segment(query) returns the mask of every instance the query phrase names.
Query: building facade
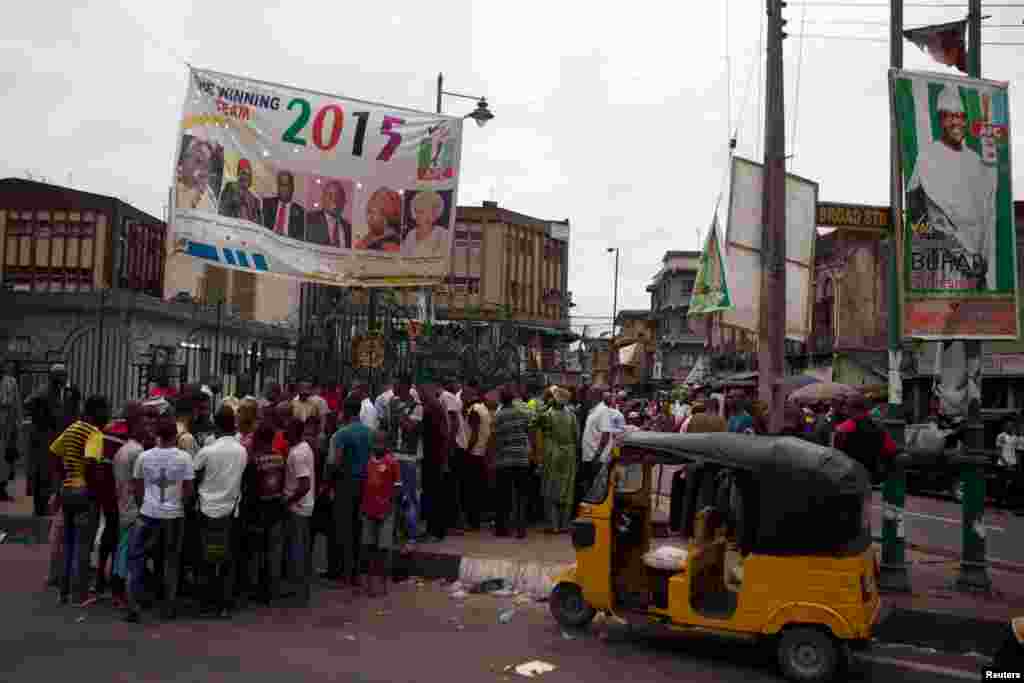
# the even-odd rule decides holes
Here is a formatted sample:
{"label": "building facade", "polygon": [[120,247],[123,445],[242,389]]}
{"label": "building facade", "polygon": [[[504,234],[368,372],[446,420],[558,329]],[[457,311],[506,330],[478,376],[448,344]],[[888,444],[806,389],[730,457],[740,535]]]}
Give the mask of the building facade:
{"label": "building facade", "polygon": [[571,298],[568,288],[570,220],[554,221],[535,218],[500,207],[496,202],[485,201],[481,207],[457,207],[457,213],[450,274],[445,284],[435,291],[435,312],[438,320],[511,320],[524,325],[556,331],[568,330]]}
{"label": "building facade", "polygon": [[657,350],[657,322],[650,310],[626,309],[618,312],[615,322],[618,331],[613,342],[616,352],[613,357],[614,365],[612,375],[612,384],[641,391],[653,378],[654,363]]}
{"label": "building facade", "polygon": [[[815,245],[814,302],[811,340],[800,352],[804,364],[829,370],[828,377],[834,381],[858,385],[883,384],[887,382],[888,287],[890,248],[885,230],[844,226],[826,234],[819,234]],[[990,410],[1019,410],[1024,407],[1024,341],[1018,342],[987,342],[983,344],[982,408]],[[908,421],[923,422],[934,410],[932,391],[935,381],[937,343],[905,344],[902,372],[904,380],[903,402]],[[1024,201],[1016,201],[1018,288],[1021,284],[1020,269],[1024,261]],[[1024,329],[1023,312],[1020,323]]]}
{"label": "building facade", "polygon": [[222,384],[228,394],[249,389],[264,381],[284,381],[294,360],[294,333],[291,329],[248,321],[227,304],[207,305],[190,297],[165,296],[167,226],[164,222],[115,198],[23,179],[2,179],[0,189],[0,356],[16,362],[25,392],[44,380],[50,362],[66,362],[71,381],[86,394],[102,393],[118,407],[126,400],[143,397],[157,380],[173,385],[210,380]]}
{"label": "building facade", "polygon": [[702,319],[688,317],[690,302],[695,282],[701,254],[696,251],[667,251],[662,260],[662,266],[647,289],[651,296],[651,313],[656,323],[656,353],[652,361],[653,379],[681,382],[685,379],[703,351],[706,337]]}
{"label": "building facade", "polygon": [[[570,332],[569,317],[571,298],[568,288],[570,221],[548,221],[508,210],[488,201],[479,207],[457,207],[450,272],[443,284],[432,290],[432,305],[437,328],[458,327],[463,348],[478,349],[480,353],[505,355],[508,348],[514,347],[519,358],[516,378],[527,384],[577,383],[580,369],[569,361],[565,345],[576,337]],[[376,329],[386,336],[390,364],[402,372],[425,364],[413,356],[431,354],[431,345],[407,337],[405,322],[421,314],[419,292],[409,289],[382,290],[372,296],[366,291],[343,291],[323,285],[303,284],[299,307],[304,348],[303,367],[327,369],[344,382],[387,380],[388,368],[375,372],[362,372],[350,363],[352,339]],[[474,373],[469,363],[465,369],[450,368],[452,373]]]}

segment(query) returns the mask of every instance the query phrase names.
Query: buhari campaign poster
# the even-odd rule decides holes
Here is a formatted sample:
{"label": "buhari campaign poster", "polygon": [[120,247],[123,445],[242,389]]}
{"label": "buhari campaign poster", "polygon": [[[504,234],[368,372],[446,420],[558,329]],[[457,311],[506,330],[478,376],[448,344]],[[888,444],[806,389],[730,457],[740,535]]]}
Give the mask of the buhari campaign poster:
{"label": "buhari campaign poster", "polygon": [[923,339],[1015,339],[1019,338],[1016,272],[1016,246],[1011,181],[1011,146],[1007,84],[955,76],[892,70],[890,74],[892,108],[900,159],[904,222],[901,232],[904,337]]}
{"label": "buhari campaign poster", "polygon": [[700,260],[698,270],[688,313],[691,316],[729,310],[732,306],[718,234],[718,223],[716,214],[708,233]]}
{"label": "buhari campaign poster", "polygon": [[170,232],[174,252],[227,268],[340,286],[413,287],[436,285],[448,275],[455,216],[462,123],[458,118],[394,107],[204,70],[191,69],[177,146]]}

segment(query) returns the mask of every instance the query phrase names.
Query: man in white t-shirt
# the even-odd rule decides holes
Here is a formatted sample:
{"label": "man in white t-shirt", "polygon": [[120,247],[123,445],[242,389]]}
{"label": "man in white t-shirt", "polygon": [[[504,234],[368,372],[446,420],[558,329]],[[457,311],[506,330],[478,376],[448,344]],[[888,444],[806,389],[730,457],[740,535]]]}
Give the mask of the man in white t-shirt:
{"label": "man in white t-shirt", "polygon": [[471,382],[466,392],[465,400],[469,407],[466,420],[468,433],[464,498],[467,524],[471,530],[481,530],[481,518],[487,504],[488,489],[487,466],[487,454],[492,441],[493,415],[486,405],[484,396],[478,383]]}
{"label": "man in white t-shirt", "polygon": [[466,472],[467,449],[469,438],[468,427],[464,411],[463,402],[459,396],[461,388],[457,380],[451,378],[446,381],[440,397],[440,401],[449,419],[449,443],[453,444],[449,461],[454,492],[454,526],[450,531],[457,535],[464,532],[466,520],[466,509],[467,489],[472,483],[467,481]]}
{"label": "man in white t-shirt", "polygon": [[602,451],[609,438],[607,430],[612,398],[610,393],[604,392],[601,397],[601,402],[594,406],[586,418],[581,447],[582,457],[582,466],[579,475],[584,483],[583,490],[588,491],[598,466],[596,459],[597,454]]}
{"label": "man in white t-shirt", "polygon": [[231,553],[232,524],[241,495],[242,476],[247,464],[247,453],[235,434],[237,430],[235,412],[229,405],[223,405],[214,418],[219,437],[211,444],[200,449],[192,464],[198,481],[201,537],[209,588],[208,601],[203,610],[206,616],[218,615],[223,618],[229,617],[233,606],[233,583],[234,569]]}
{"label": "man in white t-shirt", "polygon": [[607,420],[604,429],[601,448],[595,460],[602,465],[610,462],[611,456],[614,448],[621,445],[621,440],[624,434],[627,430],[627,426],[625,418],[620,410],[613,405],[607,414]]}
{"label": "man in white t-shirt", "polygon": [[360,412],[359,417],[360,421],[371,430],[376,431],[380,425],[380,417],[375,407],[374,402],[369,396],[369,387],[364,384],[358,386],[353,390],[353,394],[358,396],[360,403]]}
{"label": "man in white t-shirt", "polygon": [[378,421],[378,427],[386,429],[390,421],[390,417],[388,413],[388,408],[391,401],[395,394],[393,384],[388,383],[385,387],[383,392],[378,396],[374,402],[374,407]]}
{"label": "man in white t-shirt", "polygon": [[176,447],[178,427],[173,418],[165,417],[159,420],[156,429],[157,447],[144,452],[136,459],[134,467],[135,497],[141,504],[129,552],[129,572],[130,578],[129,607],[125,619],[136,623],[140,618],[138,598],[143,593],[146,558],[146,547],[154,533],[163,538],[163,571],[165,600],[162,612],[165,619],[173,619],[176,615],[176,597],[181,550],[184,531],[184,500],[192,497],[194,474],[191,455]]}
{"label": "man in white t-shirt", "polygon": [[310,546],[311,530],[310,525],[315,503],[315,458],[311,447],[304,439],[305,424],[297,419],[292,419],[286,430],[289,451],[286,466],[284,493],[288,514],[285,533],[289,568],[288,577],[297,584],[299,602],[308,607],[311,597],[312,555]]}

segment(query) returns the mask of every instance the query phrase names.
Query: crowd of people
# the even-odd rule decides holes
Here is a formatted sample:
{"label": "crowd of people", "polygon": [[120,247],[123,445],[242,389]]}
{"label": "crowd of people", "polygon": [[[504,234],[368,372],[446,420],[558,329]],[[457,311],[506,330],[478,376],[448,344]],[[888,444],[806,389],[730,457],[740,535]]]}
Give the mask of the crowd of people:
{"label": "crowd of people", "polygon": [[327,390],[307,382],[267,386],[262,396],[219,397],[219,386],[189,385],[175,391],[156,386],[146,400],[128,402],[112,420],[112,407],[104,396],[89,396],[78,411],[63,365],[54,365],[49,384],[22,402],[29,418],[27,487],[38,513],[52,515],[49,585],[57,589],[60,603],[87,607],[107,592],[129,621],[138,621],[147,608],[158,606],[165,619],[176,616],[179,594],[196,597],[207,615],[225,617],[253,602],[311,602],[315,544],[323,535],[328,553],[319,577],[371,596],[386,593],[392,553],[409,545],[437,543],[451,534],[481,533],[524,538],[538,523],[549,534],[566,533],[577,503],[602,464],[609,461],[616,438],[628,430],[620,396],[604,390],[576,390],[555,386],[531,393],[517,384],[488,389],[455,381],[414,386],[409,378],[398,378],[374,398],[366,385]]}
{"label": "crowd of people", "polygon": [[[22,404],[31,419],[29,482],[38,514],[54,514],[49,584],[57,588],[61,602],[87,606],[107,591],[129,620],[138,620],[144,607],[160,603],[163,616],[174,617],[178,594],[192,593],[207,614],[227,617],[252,602],[311,601],[314,575],[372,596],[386,592],[392,554],[414,544],[438,543],[451,534],[482,533],[523,538],[538,524],[546,534],[566,534],[577,505],[625,432],[632,431],[767,433],[767,411],[748,396],[693,389],[681,396],[629,400],[627,393],[600,386],[528,388],[511,384],[487,390],[455,380],[415,386],[409,378],[398,378],[373,397],[367,385],[324,388],[307,381],[288,385],[268,384],[262,396],[219,397],[219,386],[189,385],[178,391],[156,386],[147,400],[127,403],[114,421],[106,398],[92,395],[77,412],[63,365],[51,368],[51,383]],[[784,433],[877,459],[896,449],[865,403],[857,398],[804,409],[787,406]],[[314,546],[322,535],[326,544],[327,566],[314,573]],[[89,559],[98,544],[98,566],[94,573]]]}

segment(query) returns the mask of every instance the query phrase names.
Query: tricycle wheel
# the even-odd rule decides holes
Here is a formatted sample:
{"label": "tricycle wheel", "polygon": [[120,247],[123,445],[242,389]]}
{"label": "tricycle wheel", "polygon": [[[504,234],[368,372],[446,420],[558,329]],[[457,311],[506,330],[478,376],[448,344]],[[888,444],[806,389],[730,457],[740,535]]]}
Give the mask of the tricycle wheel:
{"label": "tricycle wheel", "polygon": [[833,638],[820,629],[809,627],[793,627],[785,630],[780,639],[778,647],[778,659],[783,674],[790,680],[805,683],[831,681],[839,667],[839,651]]}
{"label": "tricycle wheel", "polygon": [[549,603],[551,613],[560,625],[570,628],[581,628],[589,624],[597,613],[585,600],[580,586],[573,583],[560,583],[553,589]]}
{"label": "tricycle wheel", "polygon": [[997,651],[993,659],[992,670],[1010,671],[1019,670],[1024,664],[1024,648],[1011,631],[1006,637]]}
{"label": "tricycle wheel", "polygon": [[962,504],[964,497],[964,483],[961,475],[957,474],[952,477],[950,484],[950,494],[956,502]]}

